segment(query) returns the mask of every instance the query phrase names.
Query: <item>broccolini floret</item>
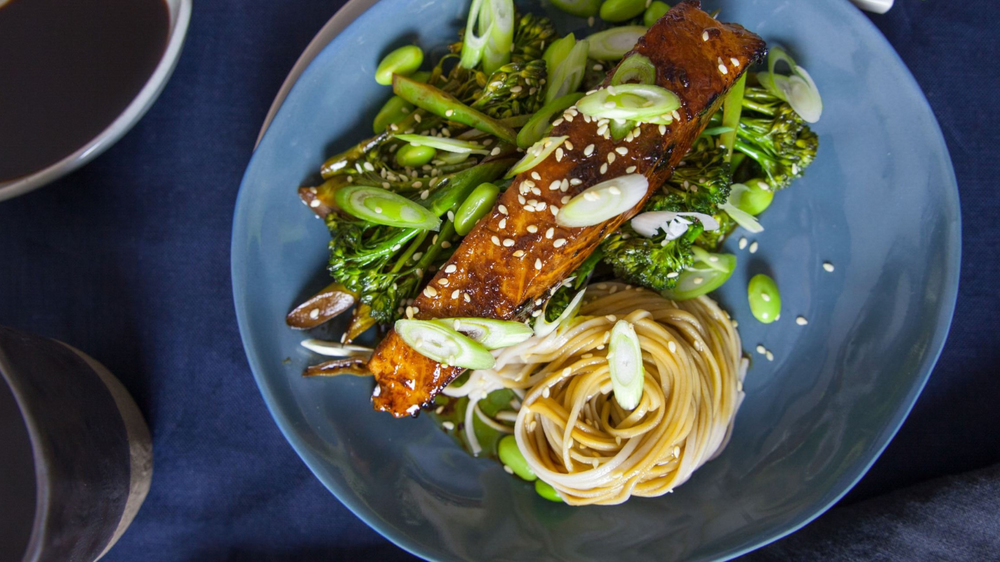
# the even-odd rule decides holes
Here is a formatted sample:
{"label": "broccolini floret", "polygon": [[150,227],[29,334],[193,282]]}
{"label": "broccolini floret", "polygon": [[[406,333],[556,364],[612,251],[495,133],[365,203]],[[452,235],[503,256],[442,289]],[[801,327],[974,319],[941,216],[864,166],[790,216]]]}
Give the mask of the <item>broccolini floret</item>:
{"label": "broccolini floret", "polygon": [[691,227],[685,235],[666,242],[664,233],[652,238],[640,237],[629,225],[624,225],[606,239],[601,246],[603,262],[611,267],[616,277],[626,282],[640,285],[658,292],[675,287],[677,274],[690,267],[693,262],[692,240],[701,232],[701,227]]}
{"label": "broccolini floret", "polygon": [[[814,159],[818,148],[818,137],[787,103],[760,87],[747,87],[744,100],[744,113],[740,121],[736,149],[750,158],[767,178],[774,189],[782,189],[801,176]],[[749,170],[740,175],[758,176],[762,175],[755,170]]]}

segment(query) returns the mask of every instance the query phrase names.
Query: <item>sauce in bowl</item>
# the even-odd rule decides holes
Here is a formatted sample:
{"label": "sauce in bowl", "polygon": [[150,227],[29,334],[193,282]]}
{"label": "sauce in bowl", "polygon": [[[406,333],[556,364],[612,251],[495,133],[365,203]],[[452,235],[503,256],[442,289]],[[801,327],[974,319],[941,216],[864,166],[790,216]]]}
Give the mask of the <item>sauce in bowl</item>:
{"label": "sauce in bowl", "polygon": [[156,68],[166,47],[170,24],[169,11],[163,0],[12,0],[6,4],[0,0],[0,182],[16,179],[46,168],[71,154],[97,136],[122,113],[143,87]]}

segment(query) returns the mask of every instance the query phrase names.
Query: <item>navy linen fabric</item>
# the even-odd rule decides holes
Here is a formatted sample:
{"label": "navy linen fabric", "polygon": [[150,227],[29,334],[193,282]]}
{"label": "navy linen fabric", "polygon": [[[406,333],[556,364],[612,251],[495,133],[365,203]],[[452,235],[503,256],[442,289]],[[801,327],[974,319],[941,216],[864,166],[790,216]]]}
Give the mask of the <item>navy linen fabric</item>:
{"label": "navy linen fabric", "polygon": [[[232,213],[239,182],[263,118],[284,77],[313,35],[342,4],[342,0],[196,0],[188,41],[174,77],[148,115],[123,140],[91,164],[51,186],[0,205],[0,323],[63,340],[104,362],[133,394],[147,418],[154,437],[155,469],[152,490],[134,523],[105,561],[312,561],[346,559],[413,559],[372,531],[331,496],[298,459],[269,416],[249,372],[236,327],[230,287],[229,240]],[[959,497],[961,486],[973,486],[971,498],[996,498],[996,469],[945,483],[941,493],[928,492],[933,483],[881,499],[877,497],[933,478],[984,468],[1000,461],[1000,435],[993,430],[1000,392],[998,332],[1000,204],[996,196],[998,123],[997,105],[1000,5],[994,0],[898,0],[889,15],[872,17],[912,69],[940,120],[958,175],[964,213],[964,252],[960,296],[952,332],[937,369],[907,423],[872,470],[846,499],[809,529],[752,556],[763,560],[808,559],[818,552],[835,553],[836,560],[962,559],[967,553],[933,538],[934,526],[905,506]],[[892,526],[930,535],[926,550],[842,549],[835,544],[879,539],[856,521],[879,522],[879,504],[894,514]],[[953,527],[985,523],[996,530],[996,511],[940,510]]]}

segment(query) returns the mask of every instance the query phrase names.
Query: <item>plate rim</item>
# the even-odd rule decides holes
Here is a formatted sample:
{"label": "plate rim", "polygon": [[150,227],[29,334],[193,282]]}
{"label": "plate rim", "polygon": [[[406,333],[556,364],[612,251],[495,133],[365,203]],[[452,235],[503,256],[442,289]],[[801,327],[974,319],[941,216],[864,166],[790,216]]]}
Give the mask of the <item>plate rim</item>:
{"label": "plate rim", "polygon": [[[954,196],[956,216],[948,235],[955,250],[950,257],[941,293],[942,297],[938,321],[928,347],[918,367],[918,375],[909,393],[885,428],[889,429],[874,446],[875,452],[863,465],[843,475],[847,482],[826,502],[818,502],[817,507],[805,516],[794,518],[791,523],[766,531],[747,545],[717,554],[716,561],[731,560],[779,540],[803,528],[837,504],[868,472],[894,438],[911,412],[928,381],[943,351],[954,317],[961,274],[962,230],[961,199],[952,159],[938,119],[922,88],[893,46],[872,21],[847,0],[828,0],[847,10],[855,24],[862,27],[889,51],[903,71],[904,77],[920,94],[920,102],[930,114],[935,134],[932,140],[946,158],[944,173],[947,185],[942,186]],[[348,0],[315,35],[293,66],[279,90],[264,120],[242,178],[235,205],[231,244],[231,275],[238,327],[241,339],[255,382],[268,410],[285,439],[317,479],[351,512],[387,540],[411,554],[434,562],[447,560],[429,554],[423,545],[414,541],[404,534],[398,534],[348,489],[337,491],[337,486],[320,477],[306,445],[277,407],[276,400],[267,387],[258,355],[249,345],[249,325],[241,307],[241,301],[245,302],[245,288],[238,279],[237,272],[245,267],[238,250],[242,240],[237,240],[238,220],[242,206],[247,175],[257,155],[256,149],[272,123],[281,113],[285,100],[318,55],[338,36],[379,0]]]}

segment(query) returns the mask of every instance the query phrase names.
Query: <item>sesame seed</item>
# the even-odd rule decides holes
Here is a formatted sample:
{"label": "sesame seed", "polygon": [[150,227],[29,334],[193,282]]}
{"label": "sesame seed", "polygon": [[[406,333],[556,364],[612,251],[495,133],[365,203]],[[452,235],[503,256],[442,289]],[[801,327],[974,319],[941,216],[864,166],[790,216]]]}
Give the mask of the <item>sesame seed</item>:
{"label": "sesame seed", "polygon": [[746,238],[745,237],[741,237],[738,246],[740,250],[745,249],[748,243]]}
{"label": "sesame seed", "polygon": [[530,233],[536,233],[538,229],[537,226],[533,225],[528,225],[527,227],[527,231]]}
{"label": "sesame seed", "polygon": [[315,199],[310,202],[309,206],[313,208],[317,208],[321,205],[321,201],[319,199]]}
{"label": "sesame seed", "polygon": [[675,278],[679,276],[679,273],[677,272],[671,272],[667,274],[667,278]]}
{"label": "sesame seed", "polygon": [[444,421],[446,422],[442,422],[442,427],[446,428],[445,429],[450,431],[455,429],[455,426],[453,422],[449,421]]}
{"label": "sesame seed", "polygon": [[677,110],[673,110],[671,113],[672,118],[677,121],[681,120],[680,119],[680,115],[678,111]]}
{"label": "sesame seed", "polygon": [[443,287],[447,287],[449,284],[449,280],[446,278],[441,278],[438,282],[439,285]]}
{"label": "sesame seed", "polygon": [[612,164],[615,160],[616,157],[614,152],[611,152],[607,154],[607,160],[609,164]]}
{"label": "sesame seed", "polygon": [[498,225],[499,229],[503,230],[506,226],[506,218],[502,218],[499,222]]}
{"label": "sesame seed", "polygon": [[436,296],[438,294],[436,289],[429,285],[424,288],[423,293],[426,297],[432,298]]}
{"label": "sesame seed", "polygon": [[583,195],[584,199],[590,201],[596,201],[600,199],[599,194],[593,191],[587,191],[583,193]]}
{"label": "sesame seed", "polygon": [[616,186],[613,185],[608,188],[609,193],[616,196],[621,194],[621,193],[620,189]]}
{"label": "sesame seed", "polygon": [[696,277],[692,280],[695,285],[699,285],[703,283],[704,281],[705,280],[701,277]]}
{"label": "sesame seed", "polygon": [[602,175],[606,173],[608,168],[608,166],[606,163],[601,165],[600,170],[599,170]]}
{"label": "sesame seed", "polygon": [[545,233],[545,237],[548,239],[552,239],[554,234],[554,227],[551,227],[547,229]]}
{"label": "sesame seed", "polygon": [[737,58],[733,57],[729,59],[731,60],[730,61],[734,67],[739,67],[741,63],[740,62]]}
{"label": "sesame seed", "polygon": [[542,266],[542,262],[541,262],[540,258],[536,258],[535,265],[534,263],[535,267],[536,270],[540,270]]}
{"label": "sesame seed", "polygon": [[510,92],[515,94],[521,92],[523,88],[521,88],[523,87],[518,85],[511,88],[510,87]]}
{"label": "sesame seed", "polygon": [[555,153],[555,157],[557,162],[560,162],[563,156],[563,150],[561,147],[556,149]]}
{"label": "sesame seed", "polygon": [[498,209],[501,213],[502,214],[506,215],[509,213],[508,212],[505,206],[501,204],[502,205],[499,205]]}
{"label": "sesame seed", "polygon": [[405,310],[405,314],[408,319],[412,319],[414,314],[413,307],[411,306],[407,306]]}
{"label": "sesame seed", "polygon": [[726,66],[722,63],[719,63],[718,67],[721,74],[726,75],[728,74],[728,70]]}
{"label": "sesame seed", "polygon": [[426,200],[429,196],[429,190],[425,190],[420,193],[420,199],[422,200]]}
{"label": "sesame seed", "polygon": [[541,179],[540,175],[538,174],[539,173],[534,171],[530,174],[533,179],[536,180],[540,181]]}
{"label": "sesame seed", "polygon": [[587,21],[589,27],[593,27],[595,23],[595,18],[594,16],[590,16]]}
{"label": "sesame seed", "polygon": [[549,207],[550,211],[553,216],[557,216],[559,212],[559,208],[553,205]]}
{"label": "sesame seed", "polygon": [[595,146],[594,144],[589,144],[584,150],[584,155],[588,157],[594,152]]}
{"label": "sesame seed", "polygon": [[377,214],[381,214],[383,213],[383,209],[380,207],[376,206],[374,209],[374,210]]}
{"label": "sesame seed", "polygon": [[523,205],[526,203],[526,200],[522,195],[518,195],[518,202]]}
{"label": "sesame seed", "polygon": [[501,150],[499,146],[493,148],[490,153],[493,156],[500,154]]}
{"label": "sesame seed", "polygon": [[749,245],[749,252],[752,254],[757,252],[758,248],[758,242],[755,241]]}
{"label": "sesame seed", "polygon": [[756,350],[758,354],[764,354],[767,352],[766,347],[761,344],[756,345]]}
{"label": "sesame seed", "polygon": [[633,165],[634,166],[631,166],[626,169],[626,173],[631,174],[635,172],[637,168]]}
{"label": "sesame seed", "polygon": [[706,41],[706,43],[709,39],[709,34],[707,30],[703,32],[702,37],[703,41]]}
{"label": "sesame seed", "polygon": [[772,361],[774,360],[774,356],[772,352],[771,351],[767,351],[765,355],[768,361]]}
{"label": "sesame seed", "polygon": [[769,294],[765,292],[764,291],[761,295],[762,299],[766,302],[770,302],[771,298]]}
{"label": "sesame seed", "polygon": [[534,207],[529,205],[525,205],[523,208],[526,212],[530,212],[532,213],[536,211],[536,210]]}
{"label": "sesame seed", "polygon": [[513,469],[509,466],[505,464],[503,466],[504,471],[508,473],[509,474],[513,475],[514,473]]}
{"label": "sesame seed", "polygon": [[553,244],[554,247],[557,248],[561,247],[566,244],[566,240],[563,238],[561,238],[554,241]]}
{"label": "sesame seed", "polygon": [[571,151],[574,149],[574,145],[568,140],[566,140],[563,144],[563,146],[565,146],[567,151]]}
{"label": "sesame seed", "polygon": [[513,253],[514,257],[521,257],[524,255],[524,251],[520,250],[518,250]]}
{"label": "sesame seed", "polygon": [[458,299],[460,294],[460,290],[456,289],[452,292],[451,297],[453,299]]}
{"label": "sesame seed", "polygon": [[312,319],[318,319],[320,312],[318,308],[315,308],[310,311],[309,316]]}
{"label": "sesame seed", "polygon": [[447,249],[451,247],[452,245],[451,243],[447,241],[443,241],[441,244],[441,248],[443,249]]}
{"label": "sesame seed", "polygon": [[535,206],[536,210],[538,211],[542,211],[546,208],[547,204],[544,202],[538,202]]}
{"label": "sesame seed", "polygon": [[500,242],[499,238],[497,236],[493,235],[492,237],[491,235],[491,240],[494,245],[499,246],[501,245]]}
{"label": "sesame seed", "polygon": [[509,247],[513,246],[515,242],[513,239],[508,238],[503,240],[503,243],[502,243],[504,247]]}
{"label": "sesame seed", "polygon": [[374,166],[369,162],[365,162],[363,166],[365,170],[370,171],[374,171]]}
{"label": "sesame seed", "polygon": [[463,296],[463,298],[467,303],[472,301],[468,293],[464,293]]}
{"label": "sesame seed", "polygon": [[413,188],[418,189],[422,187],[423,186],[422,182],[418,181],[416,183],[415,181],[412,185]]}
{"label": "sesame seed", "polygon": [[583,181],[577,178],[573,178],[568,181],[569,185],[578,186],[576,185],[580,185],[584,182]]}
{"label": "sesame seed", "polygon": [[454,273],[457,269],[457,267],[453,264],[449,264],[451,265],[446,266],[444,270],[446,274]]}
{"label": "sesame seed", "polygon": [[834,270],[834,265],[830,262],[824,262],[822,267],[825,271],[829,272],[833,272]]}
{"label": "sesame seed", "polygon": [[423,256],[423,252],[417,252],[411,256],[411,259],[416,262],[419,261],[422,256]]}
{"label": "sesame seed", "polygon": [[628,153],[628,149],[624,146],[620,146],[615,149],[615,151],[619,154],[623,156],[627,154]]}
{"label": "sesame seed", "polygon": [[798,316],[796,319],[796,323],[801,326],[804,326],[808,324],[808,323],[807,319],[803,316]]}
{"label": "sesame seed", "polygon": [[560,189],[561,183],[561,181],[557,180],[551,183],[549,187],[549,190],[553,190],[554,191]]}
{"label": "sesame seed", "polygon": [[561,202],[564,205],[568,203],[571,199],[571,197],[567,195],[562,197]]}
{"label": "sesame seed", "polygon": [[665,135],[666,133],[666,126],[662,124],[661,123],[658,127],[659,134],[661,135]]}
{"label": "sesame seed", "polygon": [[447,111],[446,109],[445,115],[446,117],[450,117],[454,114],[453,110],[449,109]]}

